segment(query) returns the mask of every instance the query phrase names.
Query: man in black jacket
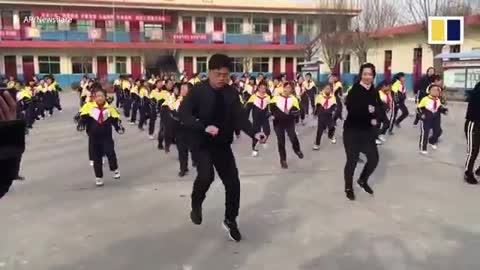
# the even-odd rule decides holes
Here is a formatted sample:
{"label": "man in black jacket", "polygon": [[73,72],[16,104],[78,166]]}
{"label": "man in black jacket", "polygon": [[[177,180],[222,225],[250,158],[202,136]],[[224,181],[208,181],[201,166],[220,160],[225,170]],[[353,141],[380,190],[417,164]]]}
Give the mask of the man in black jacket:
{"label": "man in black jacket", "polygon": [[[467,141],[467,158],[465,166],[465,171],[464,178],[467,183],[474,185],[479,184],[473,173],[475,162],[479,153],[480,143],[480,82],[478,82],[470,94],[466,116],[465,128],[465,132]],[[475,175],[480,176],[480,167],[475,171]]]}
{"label": "man in black jacket", "polygon": [[243,109],[237,91],[228,84],[231,62],[228,56],[220,54],[214,54],[209,61],[208,80],[196,84],[185,98],[179,112],[180,121],[189,129],[192,137],[192,149],[196,155],[197,167],[197,176],[194,183],[192,195],[192,210],[190,216],[193,223],[198,225],[202,224],[202,204],[209,188],[214,179],[214,167],[225,187],[226,193],[226,203],[225,219],[223,223],[224,227],[229,233],[230,238],[238,242],[242,239],[236,221],[239,209],[240,193],[240,185],[238,172],[231,146],[234,131],[240,129],[250,136],[255,138],[264,143],[266,136],[262,133],[254,134],[254,130]]}
{"label": "man in black jacket", "polygon": [[8,192],[13,180],[17,177],[20,165],[20,160],[25,148],[25,122],[17,119],[16,103],[14,98],[5,90],[0,96],[0,177],[0,199]]}

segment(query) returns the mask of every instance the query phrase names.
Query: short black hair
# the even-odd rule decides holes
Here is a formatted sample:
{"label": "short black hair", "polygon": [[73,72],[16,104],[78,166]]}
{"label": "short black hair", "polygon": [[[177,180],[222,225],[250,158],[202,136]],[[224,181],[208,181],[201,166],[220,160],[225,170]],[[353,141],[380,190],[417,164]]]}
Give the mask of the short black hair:
{"label": "short black hair", "polygon": [[96,83],[92,84],[91,90],[92,94],[94,94],[98,92],[102,92],[105,96],[106,98],[107,94],[107,93],[105,89],[103,89],[100,83]]}
{"label": "short black hair", "polygon": [[441,75],[437,74],[435,74],[431,77],[431,81],[433,82],[437,80],[442,80],[443,79]]}
{"label": "short black hair", "polygon": [[227,68],[230,72],[232,65],[231,59],[226,55],[222,54],[215,54],[211,56],[208,63],[209,69],[210,70],[217,70],[223,68]]}
{"label": "short black hair", "polygon": [[359,79],[360,79],[364,69],[369,68],[372,70],[373,76],[374,78],[376,75],[376,70],[375,66],[371,63],[365,63],[360,66],[359,75],[358,73]]}
{"label": "short black hair", "polygon": [[381,82],[377,84],[376,89],[378,91],[382,89],[383,87],[391,85],[391,82],[388,80],[385,80],[381,81]]}
{"label": "short black hair", "polygon": [[186,83],[182,83],[181,82],[180,87],[184,85],[186,85],[187,86],[189,91],[190,91],[193,86],[191,83],[185,82]]}

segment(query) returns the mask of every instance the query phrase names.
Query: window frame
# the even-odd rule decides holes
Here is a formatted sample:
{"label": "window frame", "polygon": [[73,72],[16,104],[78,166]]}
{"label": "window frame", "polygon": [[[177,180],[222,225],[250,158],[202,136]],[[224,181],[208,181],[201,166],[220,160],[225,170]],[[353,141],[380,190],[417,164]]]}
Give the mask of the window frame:
{"label": "window frame", "polygon": [[[270,25],[271,21],[270,18],[253,18],[252,21],[253,34],[261,34],[270,32]],[[259,22],[259,20],[261,20],[264,22]]]}
{"label": "window frame", "polygon": [[351,73],[351,54],[346,54],[342,62],[342,74],[345,73]]}
{"label": "window frame", "polygon": [[[204,56],[194,58],[196,59],[196,73],[206,73],[208,70],[208,57]],[[205,61],[199,61],[199,59],[205,59]],[[199,66],[200,65],[202,66]]]}
{"label": "window frame", "polygon": [[[227,17],[226,19],[225,17],[225,22],[226,34],[242,34],[243,32],[243,18],[241,17]],[[234,30],[235,31],[228,31],[230,30]],[[229,27],[233,27],[230,29],[229,28]],[[239,21],[234,21],[237,20]]]}
{"label": "window frame", "polygon": [[[195,33],[201,34],[205,34],[206,32],[206,17],[200,16],[202,17],[195,17]],[[203,31],[199,32],[199,26],[200,25],[203,27]],[[199,20],[200,18],[200,23],[199,25]]]}
{"label": "window frame", "polygon": [[[71,59],[72,70],[72,74],[89,74],[93,73],[93,57],[83,56],[72,56]],[[80,65],[80,72],[76,72],[75,70],[76,66]],[[86,64],[86,68],[85,69],[85,64]],[[84,69],[87,71],[82,70]]]}
{"label": "window frame", "polygon": [[[127,57],[125,56],[115,56],[115,70],[116,74],[126,74],[127,72]],[[119,64],[123,64],[124,65],[124,69],[120,68],[120,71],[119,68]],[[125,59],[125,61],[119,61],[119,57],[121,59]]]}
{"label": "window frame", "polygon": [[[60,56],[47,56],[41,55],[43,56],[38,56],[39,73],[42,74],[60,74],[61,72],[61,60]],[[48,70],[44,70],[45,66],[46,65]],[[58,67],[58,72],[56,72]],[[55,68],[51,67],[55,66]]]}
{"label": "window frame", "polygon": [[[244,73],[245,71],[244,63],[245,59],[245,57],[231,57],[232,67],[231,73]],[[237,65],[239,65],[239,70],[237,69]]]}
{"label": "window frame", "polygon": [[[268,73],[269,71],[269,67],[270,57],[253,57],[252,60],[252,72],[257,73]],[[256,66],[260,68],[256,70]],[[267,67],[266,68],[266,69],[263,68]]]}

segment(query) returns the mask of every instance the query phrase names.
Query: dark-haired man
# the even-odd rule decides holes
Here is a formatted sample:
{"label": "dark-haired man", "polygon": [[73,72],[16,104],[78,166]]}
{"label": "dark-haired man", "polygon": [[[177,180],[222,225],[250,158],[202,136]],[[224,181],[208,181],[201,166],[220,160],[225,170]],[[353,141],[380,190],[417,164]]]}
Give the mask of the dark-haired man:
{"label": "dark-haired man", "polygon": [[263,143],[266,136],[262,133],[255,134],[251,123],[244,112],[237,91],[228,84],[231,61],[228,56],[221,54],[215,54],[210,58],[209,63],[208,79],[195,85],[185,98],[179,112],[180,121],[190,130],[193,144],[192,148],[196,155],[197,167],[197,176],[194,183],[192,195],[192,210],[190,216],[193,223],[198,225],[202,223],[202,204],[209,188],[214,179],[214,167],[226,188],[226,206],[224,226],[232,240],[241,241],[241,236],[236,221],[238,215],[240,196],[240,182],[234,156],[231,147],[234,130],[241,129],[252,138],[254,137]]}

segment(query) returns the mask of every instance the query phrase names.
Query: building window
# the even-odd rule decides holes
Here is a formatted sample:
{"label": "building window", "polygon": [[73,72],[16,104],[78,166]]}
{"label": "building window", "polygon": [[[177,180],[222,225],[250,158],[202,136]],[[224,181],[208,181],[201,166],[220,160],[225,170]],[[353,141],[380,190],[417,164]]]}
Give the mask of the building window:
{"label": "building window", "polygon": [[450,53],[460,53],[461,51],[461,46],[459,45],[450,45]]}
{"label": "building window", "polygon": [[117,74],[126,74],[127,72],[127,68],[126,70],[127,64],[127,57],[121,57],[117,56],[116,58],[115,56],[115,69]]}
{"label": "building window", "polygon": [[197,57],[196,60],[196,72],[199,73],[203,73],[207,72],[207,57]]}
{"label": "building window", "polygon": [[229,34],[240,34],[242,33],[243,25],[243,19],[241,18],[226,18],[226,33]]}
{"label": "building window", "polygon": [[92,57],[73,57],[71,58],[72,66],[72,74],[80,74],[93,73],[92,70]]}
{"label": "building window", "polygon": [[240,73],[244,72],[244,58],[242,57],[233,57],[235,58],[231,58],[232,64],[232,68],[231,72],[236,73]]}
{"label": "building window", "polygon": [[260,34],[264,33],[269,32],[270,19],[266,18],[254,18],[253,21],[253,29],[255,34]]}
{"label": "building window", "polygon": [[1,24],[3,29],[5,30],[9,30],[13,29],[13,11],[2,11],[0,12],[1,20]]}
{"label": "building window", "polygon": [[313,25],[311,21],[305,20],[301,20],[297,21],[297,34],[311,34],[313,29]]}
{"label": "building window", "polygon": [[265,73],[269,72],[269,58],[267,57],[257,57],[252,59],[253,64],[252,65],[252,71],[255,72],[260,72]]}
{"label": "building window", "polygon": [[305,58],[297,58],[297,62],[296,71],[297,73],[302,71],[303,65],[302,63],[305,62]]}
{"label": "building window", "polygon": [[37,22],[37,26],[40,30],[47,31],[54,31],[58,30],[57,20],[43,20],[43,21],[39,21]]}
{"label": "building window", "polygon": [[92,21],[86,20],[72,20],[71,24],[70,25],[70,30],[75,31],[83,32],[87,32],[91,29],[93,24]]}
{"label": "building window", "polygon": [[145,37],[151,40],[162,40],[163,38],[163,25],[161,24],[144,24],[144,29]]}
{"label": "building window", "polygon": [[58,56],[38,56],[39,68],[39,73],[44,74],[59,74],[60,72],[60,57]]}
{"label": "building window", "polygon": [[342,73],[350,73],[351,57],[351,55],[350,54],[346,54],[342,64]]}
{"label": "building window", "polygon": [[337,30],[337,23],[335,17],[326,17],[322,19],[321,20],[321,28],[322,32],[326,33],[330,33],[338,31]]}
{"label": "building window", "polygon": [[195,29],[196,33],[206,33],[206,18],[204,17],[195,17]]}
{"label": "building window", "polygon": [[115,21],[115,32],[125,32],[126,30],[126,28],[125,21]]}

